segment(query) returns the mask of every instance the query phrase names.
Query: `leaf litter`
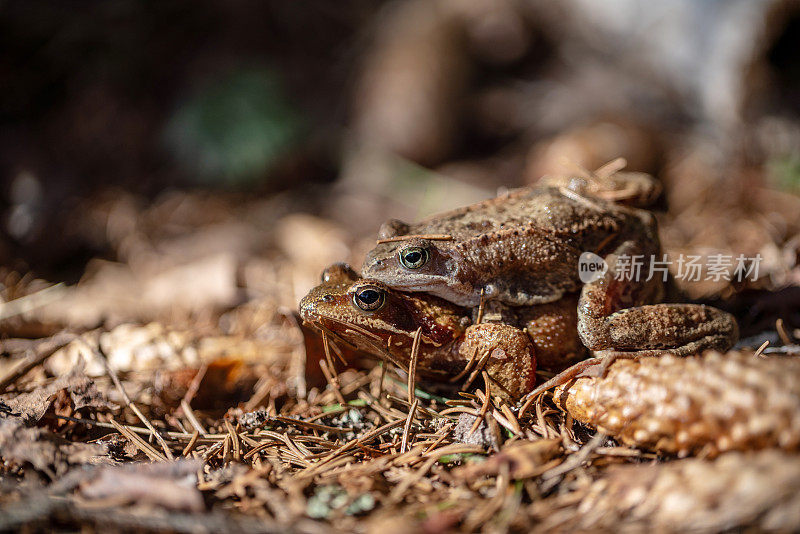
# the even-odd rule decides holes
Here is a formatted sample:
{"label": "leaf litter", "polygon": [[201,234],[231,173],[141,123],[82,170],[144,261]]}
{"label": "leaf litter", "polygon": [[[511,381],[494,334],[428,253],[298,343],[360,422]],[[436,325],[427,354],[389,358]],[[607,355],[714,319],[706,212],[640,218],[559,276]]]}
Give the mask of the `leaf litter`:
{"label": "leaf litter", "polygon": [[[757,451],[700,450],[684,460],[652,440],[636,445],[636,427],[617,432],[609,413],[583,418],[565,407],[565,396],[605,395],[606,382],[625,371],[660,392],[642,363],[618,362],[590,390],[585,377],[533,399],[524,415],[475,374],[470,391],[417,382],[414,369],[397,369],[347,354],[343,365],[339,353],[347,348],[326,344],[300,328],[291,309],[328,261],[356,258],[360,245],[333,231],[330,244],[314,240],[315,257],[285,255],[277,242],[267,251],[238,240],[236,272],[224,299],[181,296],[184,289],[171,293],[171,303],[143,298],[134,306],[109,309],[114,290],[95,302],[83,293],[96,275],[89,272],[79,285],[58,290],[72,296],[76,321],[72,323],[68,307],[31,309],[0,322],[3,336],[0,406],[0,456],[3,460],[0,502],[0,530],[28,528],[197,532],[460,531],[525,531],[606,529],[619,526],[673,530],[692,527],[710,531],[738,527],[789,529],[800,524],[795,496],[800,485],[800,465],[795,440],[781,441],[781,432],[767,433],[778,441]],[[200,292],[205,269],[189,269],[193,261],[212,266],[197,252],[207,231],[210,243],[221,243],[219,219],[209,228],[196,228],[183,257],[160,258],[145,227],[134,241],[126,241],[125,271],[148,273],[184,264]],[[772,356],[765,355],[771,374],[762,375],[758,361],[744,365],[732,384],[743,384],[754,400],[737,404],[736,422],[747,421],[746,409],[780,402],[784,411],[800,404],[795,393],[771,394]],[[306,215],[277,224],[301,241],[329,222]],[[43,282],[17,276],[13,297],[31,295],[49,286]],[[725,403],[704,405],[714,412],[710,425],[725,425]],[[778,324],[778,337],[793,341],[797,334]],[[212,293],[220,296],[217,273],[209,270]],[[725,383],[716,382],[710,390],[725,395]],[[703,405],[702,394],[691,394],[695,405]],[[595,423],[612,433],[597,433]],[[711,374],[715,360],[702,369]]]}

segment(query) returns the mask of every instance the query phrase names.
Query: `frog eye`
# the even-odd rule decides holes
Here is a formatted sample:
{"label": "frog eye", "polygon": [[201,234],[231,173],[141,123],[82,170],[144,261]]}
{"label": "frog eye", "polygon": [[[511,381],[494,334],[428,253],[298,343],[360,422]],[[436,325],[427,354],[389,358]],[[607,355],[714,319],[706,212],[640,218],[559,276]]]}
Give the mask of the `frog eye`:
{"label": "frog eye", "polygon": [[401,264],[408,269],[418,269],[425,265],[430,257],[428,251],[424,248],[416,246],[412,246],[400,250],[399,257]]}
{"label": "frog eye", "polygon": [[353,296],[353,300],[356,306],[365,311],[376,311],[385,303],[385,294],[383,290],[373,286],[367,286],[357,290]]}

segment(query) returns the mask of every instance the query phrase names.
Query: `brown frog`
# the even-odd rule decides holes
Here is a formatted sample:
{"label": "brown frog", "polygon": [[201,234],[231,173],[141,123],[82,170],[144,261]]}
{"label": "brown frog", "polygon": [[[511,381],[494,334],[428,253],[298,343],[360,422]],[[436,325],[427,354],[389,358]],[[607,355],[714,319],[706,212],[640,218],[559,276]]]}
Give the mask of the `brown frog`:
{"label": "brown frog", "polygon": [[[715,308],[692,304],[663,304],[665,282],[658,274],[648,277],[652,258],[662,259],[655,219],[650,212],[627,205],[652,200],[656,182],[643,173],[614,173],[609,177],[545,177],[540,186],[515,190],[499,197],[428,218],[414,225],[392,220],[382,226],[378,245],[367,255],[362,274],[401,291],[426,292],[463,306],[476,306],[484,299],[512,306],[541,305],[579,296],[577,329],[585,346],[592,350],[654,354],[668,351],[681,356],[709,348],[724,350],[730,347],[739,335],[734,317]],[[584,284],[579,275],[579,258],[589,252],[604,259],[609,268],[602,276]],[[641,258],[641,276],[616,277],[619,257]]]}
{"label": "brown frog", "polygon": [[490,322],[473,324],[470,310],[437,297],[422,293],[405,293],[393,290],[378,282],[359,278],[348,266],[338,264],[328,268],[323,274],[323,283],[312,290],[300,303],[300,315],[305,321],[326,332],[336,340],[356,349],[387,360],[405,369],[409,367],[416,331],[420,329],[417,370],[420,376],[439,381],[463,380],[477,369],[485,369],[496,386],[509,397],[517,398],[531,390],[535,382],[537,359],[546,367],[562,367],[564,362],[572,358],[580,358],[584,350],[576,336],[576,303],[508,310],[503,320],[514,324]]}

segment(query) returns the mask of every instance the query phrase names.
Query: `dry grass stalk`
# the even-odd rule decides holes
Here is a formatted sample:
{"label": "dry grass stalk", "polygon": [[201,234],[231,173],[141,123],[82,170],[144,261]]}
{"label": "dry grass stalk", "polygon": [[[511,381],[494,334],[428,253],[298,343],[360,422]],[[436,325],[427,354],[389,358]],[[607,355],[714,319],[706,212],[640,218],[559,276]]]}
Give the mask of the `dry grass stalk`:
{"label": "dry grass stalk", "polygon": [[340,404],[344,405],[346,402],[342,393],[338,379],[334,374],[334,372],[328,366],[328,362],[325,360],[319,360],[319,365],[327,382],[328,382],[329,391],[332,391],[335,397]]}
{"label": "dry grass stalk", "polygon": [[470,372],[472,368],[475,363],[478,353],[478,346],[475,346],[471,355],[466,365],[463,370],[456,375],[449,379],[449,383],[455,383],[459,381]]}
{"label": "dry grass stalk", "polygon": [[200,435],[196,430],[192,435],[189,442],[183,450],[180,456],[187,457],[193,451],[197,443],[198,439]]}
{"label": "dry grass stalk", "polygon": [[97,347],[90,344],[82,337],[76,338],[100,360],[108,375],[112,380],[117,390],[120,394],[126,407],[128,407],[151,432],[151,435],[158,441],[162,448],[167,459],[173,460],[174,457],[168,445],[162,436],[156,430],[149,420],[131,400],[115,371],[110,367],[107,357],[98,343]]}
{"label": "dry grass stalk", "polygon": [[419,404],[419,399],[415,398],[409,410],[408,416],[405,423],[404,428],[400,451],[401,453],[405,453],[408,449],[408,440],[411,427],[417,408]]}
{"label": "dry grass stalk", "polygon": [[376,244],[382,244],[386,243],[404,241],[414,239],[441,240],[447,241],[453,239],[453,235],[443,234],[419,234],[415,235],[407,235],[395,236],[390,238],[380,239],[376,241]]}
{"label": "dry grass stalk", "polygon": [[754,358],[758,358],[761,357],[764,352],[765,349],[769,346],[770,342],[769,340],[765,340],[758,348],[755,352],[753,356]]}
{"label": "dry grass stalk", "polygon": [[485,288],[481,288],[478,310],[476,319],[474,324],[481,324],[484,316],[485,310]]}
{"label": "dry grass stalk", "polygon": [[142,452],[148,456],[152,461],[165,461],[167,458],[149,445],[149,444],[137,435],[129,430],[123,425],[121,425],[112,419],[110,423]]}
{"label": "dry grass stalk", "polygon": [[203,426],[199,421],[191,408],[184,398],[181,403],[181,409],[193,428],[202,435],[205,436],[207,432]]}
{"label": "dry grass stalk", "polygon": [[416,399],[416,374],[422,331],[422,327],[419,327],[416,331],[414,336],[408,372],[408,403],[414,403]]}
{"label": "dry grass stalk", "polygon": [[794,344],[794,342],[791,337],[785,329],[784,322],[782,318],[778,318],[776,321],[776,330],[781,340],[785,346],[790,346]]}
{"label": "dry grass stalk", "polygon": [[478,362],[474,370],[470,374],[466,381],[461,388],[463,390],[468,390],[472,383],[483,370],[484,366],[488,361],[491,356],[491,350],[487,350],[481,357]]}

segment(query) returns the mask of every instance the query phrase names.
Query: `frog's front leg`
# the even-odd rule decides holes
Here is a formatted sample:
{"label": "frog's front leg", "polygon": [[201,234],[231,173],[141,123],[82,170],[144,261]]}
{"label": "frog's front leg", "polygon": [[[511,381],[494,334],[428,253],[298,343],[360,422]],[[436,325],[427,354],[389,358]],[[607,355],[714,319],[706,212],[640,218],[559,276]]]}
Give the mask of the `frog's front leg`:
{"label": "frog's front leg", "polygon": [[462,340],[456,349],[459,357],[471,363],[468,368],[469,374],[477,373],[482,369],[487,371],[488,375],[495,382],[491,386],[494,392],[506,397],[518,398],[530,391],[535,383],[536,364],[534,347],[526,332],[509,325],[497,323],[482,323],[468,327]]}
{"label": "frog's front leg", "polygon": [[699,352],[706,349],[728,350],[738,338],[738,327],[733,316],[710,306],[691,304],[647,304],[659,300],[663,284],[658,277],[646,281],[649,270],[649,255],[644,255],[640,279],[635,276],[616,279],[614,265],[621,255],[632,257],[637,248],[635,244],[627,242],[621,246],[616,255],[608,258],[609,268],[603,277],[587,284],[583,288],[578,306],[578,332],[584,344],[593,351],[625,352],[637,355],[654,355],[668,353],[682,356]]}

